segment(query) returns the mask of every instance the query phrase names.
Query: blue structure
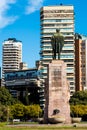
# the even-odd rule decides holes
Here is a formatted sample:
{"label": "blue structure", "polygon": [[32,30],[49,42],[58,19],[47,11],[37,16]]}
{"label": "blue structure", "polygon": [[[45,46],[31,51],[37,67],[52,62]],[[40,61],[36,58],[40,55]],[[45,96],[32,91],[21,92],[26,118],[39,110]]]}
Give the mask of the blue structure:
{"label": "blue structure", "polygon": [[39,101],[39,93],[38,93],[40,81],[39,78],[40,80],[40,73],[37,68],[33,68],[33,69],[22,70],[10,72],[6,72],[5,75],[5,84],[6,88],[8,88],[11,93],[15,98],[16,96],[19,100],[23,101],[23,100],[26,95],[26,90],[29,98],[29,102],[31,99],[31,102],[36,103],[40,102]]}
{"label": "blue structure", "polygon": [[6,72],[5,75],[5,86],[7,87],[16,86],[14,87],[21,85],[21,86],[25,85],[29,85],[32,81],[32,83],[36,83],[37,87],[38,86],[38,82],[40,77],[40,73],[35,67],[34,69],[22,70],[10,72]]}

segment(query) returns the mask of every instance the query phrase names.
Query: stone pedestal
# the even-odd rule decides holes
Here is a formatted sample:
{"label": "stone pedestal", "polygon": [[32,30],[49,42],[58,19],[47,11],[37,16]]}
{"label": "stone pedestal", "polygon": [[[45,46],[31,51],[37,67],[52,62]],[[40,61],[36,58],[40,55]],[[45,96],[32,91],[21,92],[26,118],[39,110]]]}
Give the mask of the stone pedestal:
{"label": "stone pedestal", "polygon": [[66,63],[65,65],[64,61],[60,60],[52,60],[52,62],[48,64],[48,77],[46,82],[45,91],[45,97],[46,101],[45,101],[44,118],[44,123],[47,123],[51,121],[49,120],[54,120],[55,123],[55,119],[57,124],[57,120],[61,120],[61,123],[63,119],[63,123],[71,123],[70,112],[69,99],[70,97],[69,84],[66,78]]}

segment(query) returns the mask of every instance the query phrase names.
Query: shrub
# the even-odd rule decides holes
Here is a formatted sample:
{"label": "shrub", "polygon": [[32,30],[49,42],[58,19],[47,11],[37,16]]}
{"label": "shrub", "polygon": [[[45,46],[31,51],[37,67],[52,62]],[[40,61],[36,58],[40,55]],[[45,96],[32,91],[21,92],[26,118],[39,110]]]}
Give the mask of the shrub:
{"label": "shrub", "polygon": [[71,105],[70,109],[71,107],[71,116],[74,117],[84,117],[82,116],[87,115],[87,105]]}
{"label": "shrub", "polygon": [[11,113],[10,113],[12,118],[22,118],[24,115],[24,105],[22,104],[17,104],[13,105],[10,107]]}
{"label": "shrub", "polygon": [[11,111],[11,117],[14,118],[21,118],[23,120],[27,120],[31,118],[35,118],[34,117],[36,118],[40,116],[42,112],[42,111],[39,105],[32,105],[26,106],[22,104],[17,104],[13,105],[10,107]]}

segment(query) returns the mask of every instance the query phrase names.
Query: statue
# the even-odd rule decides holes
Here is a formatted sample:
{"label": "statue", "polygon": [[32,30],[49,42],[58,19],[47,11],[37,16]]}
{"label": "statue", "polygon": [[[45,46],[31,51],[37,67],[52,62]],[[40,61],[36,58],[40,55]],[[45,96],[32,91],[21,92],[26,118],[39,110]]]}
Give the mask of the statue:
{"label": "statue", "polygon": [[52,49],[53,55],[53,59],[56,59],[57,52],[58,54],[58,59],[60,59],[60,54],[62,50],[62,48],[64,45],[64,38],[62,34],[61,35],[60,30],[56,29],[56,33],[54,33],[51,39]]}

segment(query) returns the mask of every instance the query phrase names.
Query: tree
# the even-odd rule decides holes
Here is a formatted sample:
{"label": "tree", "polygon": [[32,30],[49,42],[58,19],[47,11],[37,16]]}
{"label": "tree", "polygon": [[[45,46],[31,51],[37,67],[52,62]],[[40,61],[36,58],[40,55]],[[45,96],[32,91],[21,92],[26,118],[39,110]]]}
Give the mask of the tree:
{"label": "tree", "polygon": [[76,116],[82,117],[82,120],[86,121],[87,119],[87,90],[83,91],[81,91],[75,92],[71,98],[70,98],[71,112],[71,116],[78,117]]}
{"label": "tree", "polygon": [[9,105],[15,104],[14,103],[18,100],[15,100],[9,92],[9,90],[4,87],[1,87],[0,90],[0,104],[8,106]]}
{"label": "tree", "polygon": [[15,104],[11,106],[10,109],[10,116],[13,118],[23,118],[24,114],[24,105],[22,104]]}
{"label": "tree", "polygon": [[12,105],[10,108],[11,114],[9,115],[13,118],[20,118],[24,120],[24,119],[27,120],[34,117],[36,118],[40,116],[38,115],[41,115],[42,111],[39,105],[30,105],[26,106],[22,104],[14,104],[16,105]]}
{"label": "tree", "polygon": [[30,107],[30,117],[39,117],[41,115],[42,111],[39,105],[34,105],[36,104],[28,106]]}
{"label": "tree", "polygon": [[70,99],[70,104],[73,105],[82,105],[80,104],[84,105],[87,105],[87,91],[86,90],[84,91],[79,91],[75,92],[71,98]]}
{"label": "tree", "polygon": [[42,112],[42,110],[39,105],[34,104],[34,105],[25,106],[25,118],[27,119],[35,117],[36,118],[40,116],[41,116]]}
{"label": "tree", "polygon": [[0,104],[0,121],[7,121],[8,110],[7,107]]}

